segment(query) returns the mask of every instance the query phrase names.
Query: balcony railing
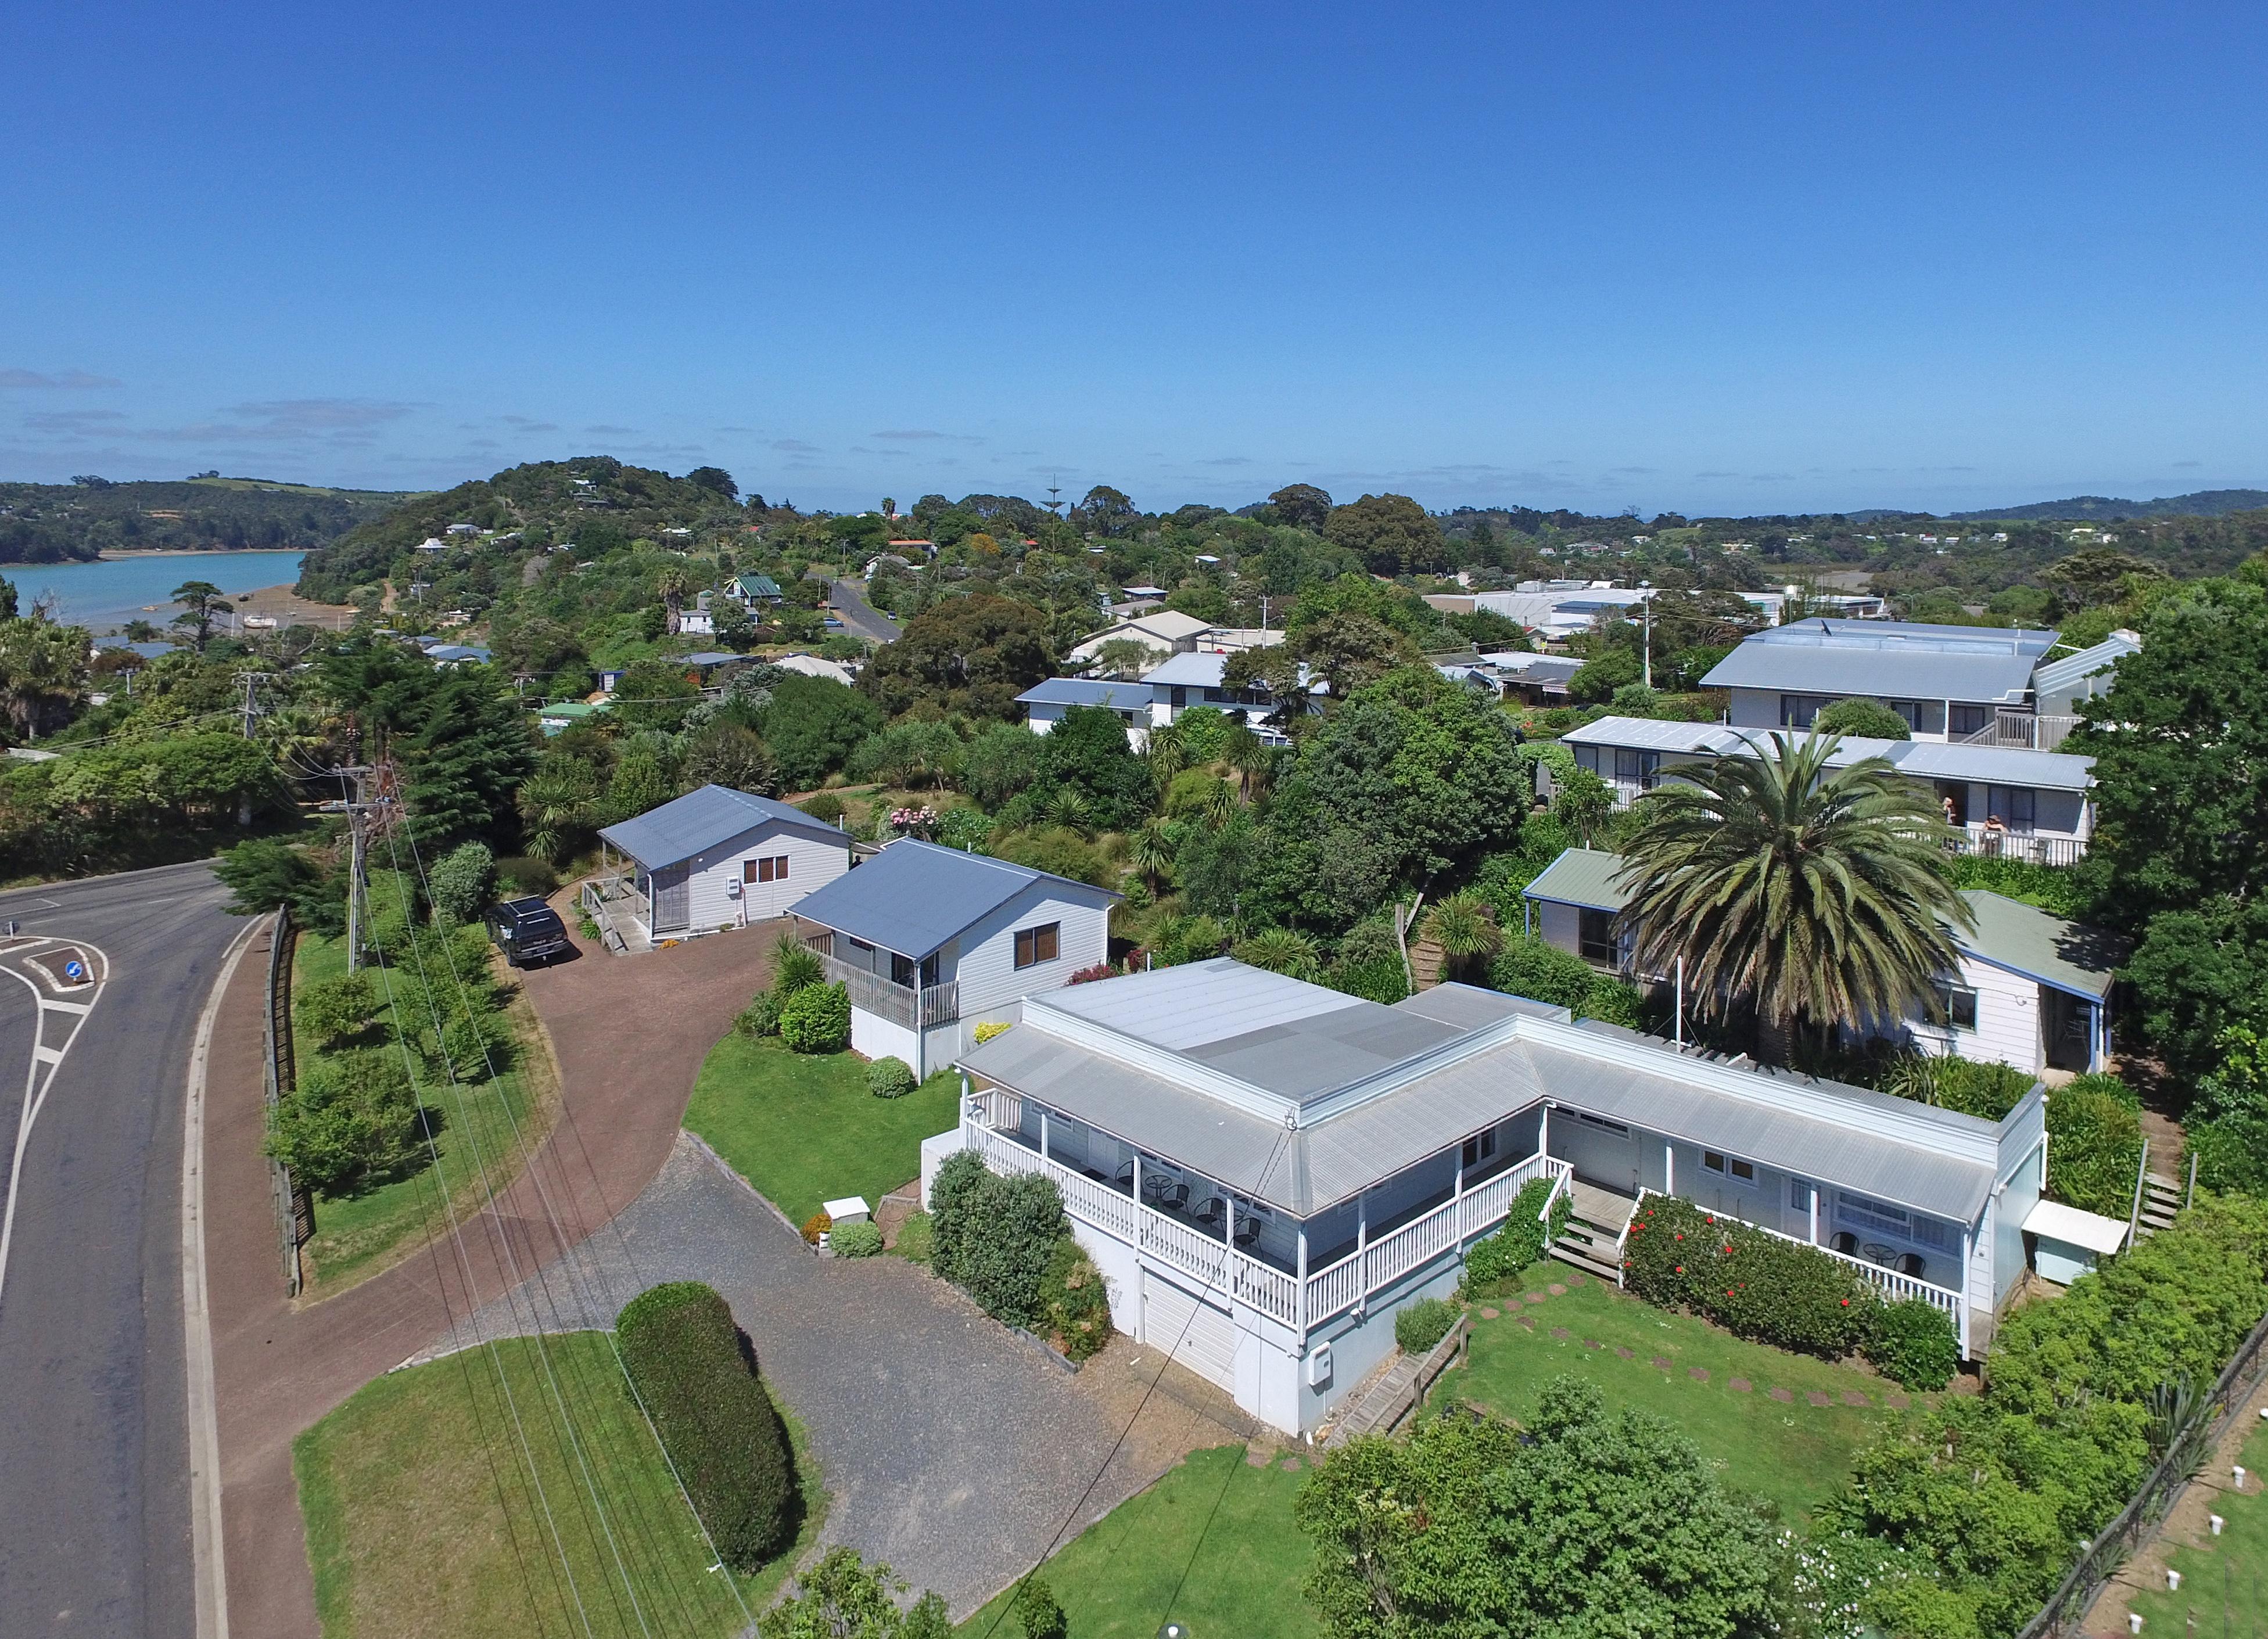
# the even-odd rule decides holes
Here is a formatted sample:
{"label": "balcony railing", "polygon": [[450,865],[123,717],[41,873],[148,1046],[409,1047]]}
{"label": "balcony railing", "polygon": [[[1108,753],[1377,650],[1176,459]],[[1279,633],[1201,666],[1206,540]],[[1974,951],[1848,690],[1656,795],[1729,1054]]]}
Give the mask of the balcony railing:
{"label": "balcony railing", "polygon": [[1114,1187],[1040,1155],[1010,1135],[1021,1117],[1020,1099],[1012,1093],[994,1090],[972,1095],[967,1104],[964,1134],[970,1147],[997,1172],[1039,1172],[1055,1180],[1069,1213],[1283,1324],[1307,1328],[1353,1307],[1445,1253],[1454,1253],[1504,1220],[1522,1187],[1535,1178],[1551,1177],[1562,1188],[1572,1169],[1563,1161],[1535,1154],[1307,1277],[1303,1306],[1299,1278],[1233,1246],[1177,1216],[1162,1213]]}
{"label": "balcony railing", "polygon": [[2004,858],[2053,866],[2072,866],[2087,855],[2088,844],[2085,838],[2040,835],[1974,823],[1957,827],[1949,846],[1952,852],[1970,856]]}
{"label": "balcony railing", "polygon": [[[1889,1302],[1920,1299],[1944,1312],[1954,1324],[1963,1359],[1969,1358],[1968,1305],[1961,1292],[1912,1276],[1742,1218],[1719,1209],[1709,1209],[1716,1216],[1734,1221],[1792,1244],[1807,1246],[1850,1267],[1877,1289]],[[1619,1267],[1631,1224],[1634,1224],[1647,1195],[1660,1196],[1662,1193],[1641,1187],[1630,1219],[1616,1244],[1616,1261]]]}
{"label": "balcony railing", "polygon": [[1979,730],[1957,737],[1955,743],[2055,751],[2082,722],[2077,716],[1997,710],[1993,721]]}
{"label": "balcony railing", "polygon": [[919,989],[894,983],[883,976],[823,952],[819,953],[827,981],[844,983],[850,1005],[908,1029],[924,1028],[954,1022],[959,1018],[957,981],[948,981]]}

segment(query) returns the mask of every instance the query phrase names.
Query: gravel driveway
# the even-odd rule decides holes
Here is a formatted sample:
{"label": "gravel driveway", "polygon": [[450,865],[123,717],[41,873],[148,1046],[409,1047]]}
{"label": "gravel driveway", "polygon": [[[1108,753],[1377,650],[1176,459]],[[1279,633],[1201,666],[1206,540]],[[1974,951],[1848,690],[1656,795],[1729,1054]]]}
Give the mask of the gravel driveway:
{"label": "gravel driveway", "polygon": [[693,1140],[682,1136],[659,1174],[625,1211],[548,1275],[482,1309],[475,1323],[497,1334],[606,1325],[630,1296],[663,1280],[703,1280],[725,1295],[755,1345],[764,1378],[804,1422],[834,1498],[822,1538],[886,1562],[915,1587],[938,1590],[963,1618],[1040,1559],[1085,1495],[1075,1532],[1158,1477],[1189,1448],[1231,1440],[1234,1414],[1194,1411],[1184,1383],[1150,1398],[1134,1437],[1117,1445],[1139,1387],[1125,1372],[1132,1351],[1119,1348],[1075,1378],[982,1313],[961,1292],[899,1259],[818,1260],[770,1206]]}

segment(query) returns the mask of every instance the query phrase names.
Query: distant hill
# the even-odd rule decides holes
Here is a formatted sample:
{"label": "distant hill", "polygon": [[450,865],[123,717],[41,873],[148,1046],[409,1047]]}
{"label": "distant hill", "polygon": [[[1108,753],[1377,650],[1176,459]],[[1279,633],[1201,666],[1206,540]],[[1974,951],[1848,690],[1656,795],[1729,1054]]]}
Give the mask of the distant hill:
{"label": "distant hill", "polygon": [[209,548],[317,548],[394,509],[409,492],[342,490],[259,480],[209,478],[171,481],[108,481],[99,480],[65,485],[0,482],[0,562],[48,562],[92,559],[105,551]]}
{"label": "distant hill", "polygon": [[2268,508],[2268,490],[2250,489],[2204,491],[2143,502],[2095,496],[2086,496],[1996,510],[1952,513],[1946,516],[1960,520],[2040,520],[2110,521],[2179,516],[2219,517],[2234,512]]}
{"label": "distant hill", "polygon": [[[422,541],[438,537],[482,561],[497,562],[563,542],[591,549],[582,555],[594,555],[642,537],[658,540],[665,529],[696,530],[712,537],[723,529],[740,529],[747,519],[734,497],[721,489],[597,456],[523,465],[439,492],[414,496],[307,555],[298,588],[303,597],[346,602],[357,588],[373,585],[402,572]],[[472,525],[476,534],[450,536],[451,525]],[[726,484],[731,481],[714,468],[703,468]]]}

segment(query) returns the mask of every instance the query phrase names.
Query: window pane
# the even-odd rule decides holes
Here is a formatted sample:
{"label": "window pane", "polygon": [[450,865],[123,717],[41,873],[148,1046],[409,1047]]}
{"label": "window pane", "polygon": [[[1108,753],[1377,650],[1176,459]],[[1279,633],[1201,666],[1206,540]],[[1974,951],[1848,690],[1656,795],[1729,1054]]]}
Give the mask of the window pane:
{"label": "window pane", "polygon": [[1726,1169],[1725,1158],[1719,1153],[1704,1150],[1702,1163],[1705,1169],[1722,1173]]}
{"label": "window pane", "polygon": [[759,875],[759,868],[764,862],[751,859],[744,862],[743,871],[744,883],[752,883],[765,879]]}
{"label": "window pane", "polygon": [[1730,1162],[1729,1168],[1732,1177],[1753,1183],[1756,1175],[1753,1162],[1736,1158]]}
{"label": "window pane", "polygon": [[1020,968],[1033,965],[1033,930],[1018,930],[1014,937],[1014,966]]}
{"label": "window pane", "polygon": [[1059,924],[1050,923],[1034,930],[1035,960],[1038,962],[1051,961],[1057,959]]}
{"label": "window pane", "polygon": [[776,858],[775,878],[779,880],[786,880],[789,875],[789,856],[780,856]]}

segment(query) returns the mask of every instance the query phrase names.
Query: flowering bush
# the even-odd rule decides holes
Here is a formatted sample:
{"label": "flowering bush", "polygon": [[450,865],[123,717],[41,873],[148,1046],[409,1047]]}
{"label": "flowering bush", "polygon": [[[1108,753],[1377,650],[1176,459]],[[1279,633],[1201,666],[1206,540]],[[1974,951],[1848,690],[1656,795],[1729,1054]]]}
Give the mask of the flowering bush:
{"label": "flowering bush", "polygon": [[1108,961],[1092,965],[1074,972],[1065,981],[1067,985],[1077,985],[1120,976],[1119,970]]}
{"label": "flowering bush", "polygon": [[990,1040],[1012,1028],[1012,1021],[999,1020],[989,1020],[977,1024],[973,1033],[976,1043],[981,1045]]}
{"label": "flowering bush", "polygon": [[800,1233],[807,1244],[816,1246],[821,1237],[830,1232],[833,1222],[831,1216],[822,1209],[807,1219],[801,1228]]}
{"label": "flowering bush", "polygon": [[939,815],[934,808],[924,805],[917,807],[902,807],[891,810],[887,822],[891,828],[902,834],[917,834],[927,837],[939,823]]}
{"label": "flowering bush", "polygon": [[1633,1220],[1624,1244],[1625,1283],[1630,1290],[1664,1307],[1684,1307],[1722,1324],[1735,1334],[1792,1350],[1835,1358],[1850,1353],[1869,1335],[1879,1298],[1858,1271],[1815,1248],[1787,1241],[1713,1214],[1682,1198],[1649,1197]]}

